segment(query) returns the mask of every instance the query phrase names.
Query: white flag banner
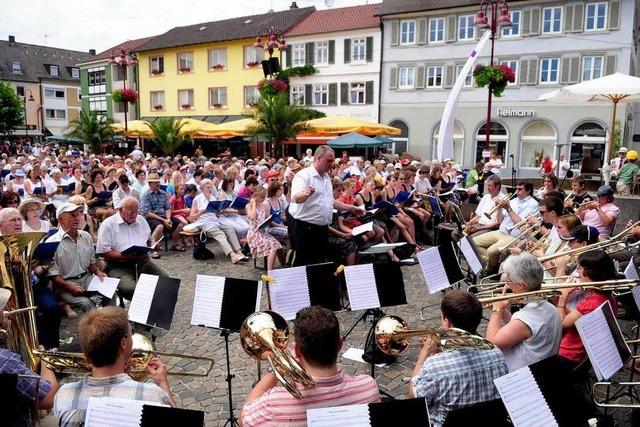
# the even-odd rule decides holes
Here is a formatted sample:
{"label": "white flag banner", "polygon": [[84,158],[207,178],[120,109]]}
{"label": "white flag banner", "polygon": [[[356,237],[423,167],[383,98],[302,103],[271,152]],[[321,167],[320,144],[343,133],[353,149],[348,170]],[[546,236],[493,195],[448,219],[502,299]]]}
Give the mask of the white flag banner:
{"label": "white flag banner", "polygon": [[[459,96],[464,84],[466,77],[470,73],[479,53],[490,38],[490,31],[486,31],[480,39],[474,50],[472,50],[465,64],[457,78],[448,98],[447,102],[445,106],[440,124],[437,149],[437,159],[454,158],[453,139],[453,128],[455,119],[454,114],[458,102]],[[461,159],[455,159],[458,161]]]}

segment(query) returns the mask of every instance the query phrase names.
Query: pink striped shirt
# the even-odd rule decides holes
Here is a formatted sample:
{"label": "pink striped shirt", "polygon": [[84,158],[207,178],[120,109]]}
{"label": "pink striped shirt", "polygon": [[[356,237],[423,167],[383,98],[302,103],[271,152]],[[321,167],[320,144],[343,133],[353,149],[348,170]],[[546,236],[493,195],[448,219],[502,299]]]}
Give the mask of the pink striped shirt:
{"label": "pink striped shirt", "polygon": [[307,409],[379,402],[380,398],[377,385],[374,379],[367,375],[349,376],[340,372],[336,375],[329,377],[313,377],[317,386],[309,389],[298,386],[304,397],[298,400],[286,391],[284,387],[278,386],[273,388],[257,399],[244,405],[242,415],[243,427],[260,426],[306,426],[306,413]]}

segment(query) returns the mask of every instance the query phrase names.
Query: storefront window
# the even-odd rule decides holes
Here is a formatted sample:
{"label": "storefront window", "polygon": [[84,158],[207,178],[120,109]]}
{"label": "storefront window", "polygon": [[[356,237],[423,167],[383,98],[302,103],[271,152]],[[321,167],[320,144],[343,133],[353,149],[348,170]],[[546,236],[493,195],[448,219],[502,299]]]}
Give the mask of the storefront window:
{"label": "storefront window", "polygon": [[597,123],[591,122],[580,124],[574,131],[571,138],[571,151],[570,162],[572,168],[580,169],[581,174],[588,173],[598,173],[603,164],[606,139],[606,132],[604,128]]}
{"label": "storefront window", "polygon": [[[508,133],[505,127],[501,124],[496,122],[491,122],[491,128],[489,150],[492,151],[496,151],[504,163],[506,163],[506,148],[508,137]],[[482,160],[482,153],[485,148],[486,130],[486,123],[480,127],[476,136],[476,149],[475,162],[478,162]]]}
{"label": "storefront window", "polygon": [[[464,133],[462,128],[458,122],[454,122],[453,133],[453,159],[455,163],[462,164],[463,160]],[[432,137],[433,139],[433,154],[432,158],[437,158],[439,140],[438,140],[440,129],[440,124],[438,124],[434,130]]]}
{"label": "storefront window", "polygon": [[544,155],[549,154],[553,160],[556,158],[554,150],[557,139],[556,131],[547,123],[542,121],[534,121],[527,126],[522,135],[521,140],[522,144],[521,167],[530,167],[539,168]]}

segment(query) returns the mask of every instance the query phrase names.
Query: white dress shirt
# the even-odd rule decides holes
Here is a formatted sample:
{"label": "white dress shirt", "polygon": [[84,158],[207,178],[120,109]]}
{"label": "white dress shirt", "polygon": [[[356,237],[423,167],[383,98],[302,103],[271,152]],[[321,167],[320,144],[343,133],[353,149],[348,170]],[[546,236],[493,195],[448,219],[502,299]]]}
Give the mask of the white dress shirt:
{"label": "white dress shirt", "polygon": [[479,217],[478,224],[481,225],[487,225],[494,222],[497,222],[497,218],[499,209],[496,209],[491,215],[491,219],[487,218],[485,214],[495,207],[496,202],[498,202],[506,198],[506,195],[501,192],[494,198],[490,195],[492,194],[487,193],[482,197],[476,209],[475,213]]}
{"label": "white dress shirt", "polygon": [[126,223],[118,212],[103,221],[99,228],[96,249],[96,253],[101,254],[113,250],[118,252],[122,252],[132,246],[146,246],[151,234],[150,228],[146,220],[141,215],[137,215],[135,223],[130,224]]}
{"label": "white dress shirt", "polygon": [[[517,198],[510,200],[510,206],[511,208],[517,216],[523,219],[527,216],[534,215],[539,212],[539,202],[531,196],[528,196],[523,199]],[[514,224],[509,214],[505,212],[504,217],[499,229],[502,232],[506,234],[510,234],[515,237],[521,234],[519,229],[515,228],[509,233],[507,229]]]}
{"label": "white dress shirt", "polygon": [[[334,199],[332,185],[330,176],[327,174],[320,175],[313,164],[297,173],[292,182],[292,187],[291,191],[292,199],[289,209],[290,214],[296,219],[318,225],[327,225],[331,223]],[[301,203],[295,203],[292,198],[297,194],[303,192],[309,186],[313,187],[315,191],[308,199]]]}

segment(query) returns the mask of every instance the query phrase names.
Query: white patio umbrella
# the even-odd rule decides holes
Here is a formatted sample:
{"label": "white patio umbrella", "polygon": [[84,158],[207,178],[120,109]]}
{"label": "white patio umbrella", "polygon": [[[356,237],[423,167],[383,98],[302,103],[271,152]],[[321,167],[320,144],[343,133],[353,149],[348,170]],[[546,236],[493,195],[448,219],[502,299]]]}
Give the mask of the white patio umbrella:
{"label": "white patio umbrella", "polygon": [[592,102],[605,102],[613,104],[613,108],[607,148],[607,165],[610,160],[613,140],[613,136],[615,133],[615,122],[618,104],[622,102],[635,102],[640,101],[640,78],[620,73],[617,73],[565,87],[542,95],[537,99],[558,103],[581,104]]}

